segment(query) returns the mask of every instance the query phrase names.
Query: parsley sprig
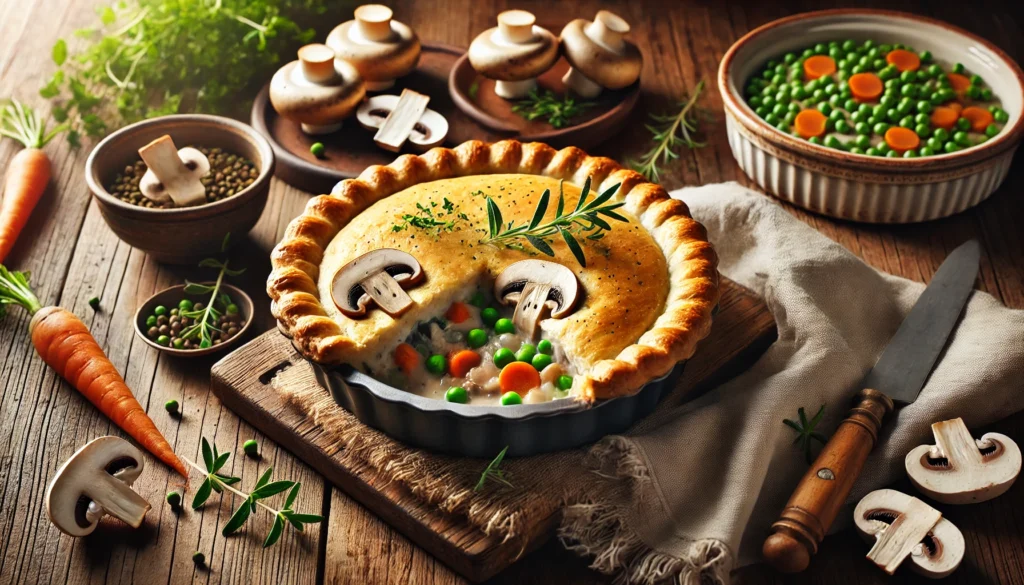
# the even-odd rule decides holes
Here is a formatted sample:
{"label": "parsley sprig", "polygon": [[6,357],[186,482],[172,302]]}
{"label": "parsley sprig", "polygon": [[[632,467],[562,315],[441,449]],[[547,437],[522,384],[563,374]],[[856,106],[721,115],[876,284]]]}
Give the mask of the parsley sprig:
{"label": "parsley sprig", "polygon": [[578,101],[570,95],[559,96],[548,90],[541,91],[535,88],[529,92],[527,98],[521,100],[512,106],[512,111],[528,120],[545,119],[553,128],[561,128],[567,126],[575,118],[596,105],[596,102],[588,101]]}
{"label": "parsley sprig", "polygon": [[482,473],[478,482],[474,488],[474,492],[480,491],[489,479],[508,487],[514,487],[512,483],[507,480],[504,470],[499,469],[509,447],[505,446],[498,454],[487,466]]}
{"label": "parsley sprig", "polygon": [[677,113],[670,115],[650,114],[653,123],[645,125],[653,136],[656,145],[637,161],[630,161],[630,166],[651,181],[658,181],[662,170],[661,166],[679,158],[678,148],[682,146],[692,149],[704,147],[706,143],[696,141],[691,134],[697,131],[697,119],[695,115],[695,107],[705,84],[703,79],[695,88],[692,94],[683,100]]}
{"label": "parsley sprig", "polygon": [[[206,258],[199,263],[199,267],[214,268],[219,270],[218,277],[213,285],[200,284],[187,281],[183,292],[192,295],[209,294],[211,299],[199,310],[181,310],[179,315],[195,320],[195,324],[182,331],[181,339],[200,339],[199,348],[210,348],[212,344],[212,333],[220,330],[215,326],[221,316],[233,306],[232,300],[229,295],[220,292],[224,281],[225,276],[240,276],[246,269],[230,269],[228,258],[222,262],[214,258]],[[229,245],[230,233],[225,236],[222,245],[222,252],[226,252]]]}
{"label": "parsley sprig", "polygon": [[796,431],[798,435],[794,441],[793,445],[799,445],[803,451],[808,464],[813,462],[812,451],[813,441],[817,441],[823,445],[827,442],[827,438],[822,434],[816,431],[816,427],[821,420],[825,411],[825,405],[823,404],[815,415],[808,421],[805,411],[803,407],[798,408],[798,412],[799,422],[788,419],[784,419],[783,423]]}
{"label": "parsley sprig", "polygon": [[468,221],[468,216],[464,213],[458,211],[458,206],[445,197],[438,212],[439,204],[435,201],[430,201],[429,206],[416,202],[417,214],[402,214],[401,222],[393,224],[391,228],[393,232],[400,232],[411,227],[427,231],[436,237],[443,232],[452,232],[459,220]]}
{"label": "parsley sprig", "polygon": [[565,209],[563,182],[559,183],[559,196],[555,216],[550,222],[542,223],[551,197],[550,189],[546,189],[541,196],[530,222],[517,226],[511,221],[504,225],[501,210],[491,196],[486,198],[489,228],[487,237],[484,242],[512,247],[517,244],[516,240],[521,238],[546,256],[555,256],[549,238],[560,235],[581,267],[587,267],[586,257],[580,241],[595,241],[604,237],[605,232],[612,227],[602,216],[621,222],[629,222],[627,218],[615,212],[624,202],[608,203],[619,189],[620,184],[613,185],[587,203],[591,188],[591,178],[587,177],[576,206],[571,212]]}
{"label": "parsley sprig", "polygon": [[[263,544],[266,548],[277,542],[283,531],[285,523],[291,524],[296,530],[303,532],[303,524],[318,523],[324,519],[320,515],[296,513],[292,508],[300,490],[301,483],[284,480],[271,481],[273,467],[268,467],[255,484],[252,491],[247,494],[231,486],[242,481],[237,477],[229,476],[219,473],[230,457],[230,453],[219,453],[215,445],[211,447],[205,436],[201,442],[203,459],[206,469],[201,468],[190,460],[184,459],[188,464],[205,475],[205,479],[196,492],[191,505],[194,510],[203,506],[213,492],[221,493],[227,491],[244,498],[223,528],[222,535],[227,536],[237,531],[260,506],[275,516],[275,521]],[[290,489],[282,509],[278,510],[262,501]]]}

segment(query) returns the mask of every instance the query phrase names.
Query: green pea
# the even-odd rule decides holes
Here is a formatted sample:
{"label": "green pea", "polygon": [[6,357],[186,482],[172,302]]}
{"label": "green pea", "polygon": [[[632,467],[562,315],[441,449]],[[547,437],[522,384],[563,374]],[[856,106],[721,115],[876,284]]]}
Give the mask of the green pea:
{"label": "green pea", "polygon": [[844,145],[837,137],[830,135],[824,139],[824,145],[828,147],[838,149],[842,149]]}
{"label": "green pea", "polygon": [[518,393],[509,391],[503,394],[500,399],[502,406],[517,405],[522,404],[522,398]]}
{"label": "green pea", "polygon": [[952,69],[953,73],[959,74],[963,74],[965,71],[965,66],[961,63],[958,62],[953,65]]}
{"label": "green pea", "polygon": [[896,110],[900,116],[904,116],[911,113],[914,109],[914,102],[907,98],[905,98],[897,105]]}
{"label": "green pea", "polygon": [[979,100],[982,94],[981,90],[978,86],[972,85],[967,88],[965,93],[970,99]]}
{"label": "green pea", "polygon": [[904,128],[911,129],[915,126],[915,123],[913,117],[908,115],[903,118],[899,121],[899,126]]}
{"label": "green pea", "polygon": [[516,359],[519,361],[530,363],[536,354],[536,349],[534,345],[526,343],[524,343],[516,353]]}
{"label": "green pea", "polygon": [[930,116],[926,113],[919,113],[913,117],[916,124],[930,124]]}
{"label": "green pea", "polygon": [[932,156],[935,154],[934,150],[929,146],[922,146],[919,151],[921,157]]}
{"label": "green pea", "polygon": [[1000,129],[995,123],[991,123],[985,128],[984,133],[987,137],[994,137],[999,133]]}
{"label": "green pea", "polygon": [[566,391],[570,390],[573,384],[573,380],[572,376],[566,375],[561,375],[556,381],[556,387],[561,390]]}
{"label": "green pea", "polygon": [[540,340],[537,344],[537,351],[542,354],[549,355],[553,355],[553,345],[550,341],[545,339],[546,340]]}
{"label": "green pea", "polygon": [[918,96],[918,90],[916,85],[912,84],[906,84],[901,87],[900,90],[901,95],[912,98]]}
{"label": "green pea", "polygon": [[807,48],[801,53],[802,57],[806,58],[814,55],[814,53],[813,49],[809,48]]}
{"label": "green pea", "polygon": [[427,371],[435,375],[443,375],[447,369],[447,360],[445,356],[440,354],[434,354],[429,357],[426,362],[426,367]]}
{"label": "green pea", "polygon": [[976,141],[974,143],[975,145],[979,145],[989,140],[989,137],[983,135],[978,137]]}
{"label": "green pea", "polygon": [[903,158],[917,158],[918,154],[915,150],[911,149],[912,150],[908,150],[903,153]]}
{"label": "green pea", "polygon": [[815,89],[811,94],[810,98],[816,102],[823,100],[826,97],[824,91],[821,89]]}
{"label": "green pea", "polygon": [[1007,123],[1009,119],[1009,114],[1004,110],[1000,109],[993,113],[993,117],[996,122],[1003,124]]}
{"label": "green pea", "polygon": [[768,115],[764,117],[765,122],[772,125],[777,125],[780,121],[779,117],[773,113],[769,113]]}
{"label": "green pea", "polygon": [[[452,386],[454,387],[449,387],[445,393],[445,401],[450,402],[464,404],[468,403],[469,399],[468,392],[464,387],[458,386]],[[504,405],[504,396],[502,402]]]}
{"label": "green pea", "polygon": [[828,102],[823,102],[818,105],[817,109],[823,114],[828,115],[832,112],[833,108]]}
{"label": "green pea", "polygon": [[827,47],[824,43],[819,43],[814,46],[813,50],[815,54],[823,54],[827,53]]}
{"label": "green pea", "polygon": [[797,57],[794,53],[786,53],[783,57],[783,62],[787,64],[791,64],[796,61]]}
{"label": "green pea", "polygon": [[767,62],[765,66],[768,69],[774,69],[779,63],[773,59],[768,61]]}
{"label": "green pea", "polygon": [[193,310],[194,305],[193,301],[187,299],[183,299],[179,302],[178,307],[179,311],[189,311]]}
{"label": "green pea", "polygon": [[900,156],[899,153],[893,150],[890,150],[884,155],[888,158],[896,158]]}
{"label": "green pea", "polygon": [[325,154],[325,145],[320,142],[314,142],[310,147],[310,153],[317,158],[323,158]]}
{"label": "green pea", "polygon": [[766,116],[770,114],[770,109],[763,105],[755,109],[755,113],[761,118],[765,118]]}
{"label": "green pea", "polygon": [[944,148],[945,153],[953,153],[961,149],[955,142],[950,141],[950,142],[945,143]]}
{"label": "green pea", "polygon": [[852,154],[864,155],[864,151],[863,149],[856,146],[852,146],[847,150]]}
{"label": "green pea", "polygon": [[180,338],[176,338],[172,340],[172,346],[176,349],[183,349],[184,347],[184,340]]}
{"label": "green pea", "polygon": [[481,312],[481,318],[484,324],[488,326],[493,327],[499,318],[499,314],[498,310],[492,307],[486,307]]}
{"label": "green pea", "polygon": [[929,101],[925,100],[919,100],[916,105],[916,109],[920,114],[925,115],[932,111],[932,105]]}
{"label": "green pea", "polygon": [[914,128],[915,133],[920,137],[925,138],[929,136],[931,132],[931,128],[929,124],[921,123],[922,124],[917,124]]}
{"label": "green pea", "polygon": [[493,361],[495,366],[501,369],[512,362],[516,361],[516,356],[509,348],[500,348],[494,352]]}
{"label": "green pea", "polygon": [[244,453],[250,457],[258,457],[259,453],[259,446],[256,440],[252,439],[248,439],[243,444],[243,449]]}
{"label": "green pea", "polygon": [[836,119],[830,117],[826,119],[825,126],[826,130],[830,132],[835,130]]}
{"label": "green pea", "polygon": [[787,111],[790,113],[795,113],[793,114],[799,113],[801,110],[800,105],[790,102],[787,107]]}
{"label": "green pea", "polygon": [[917,80],[915,71],[908,70],[904,71],[900,74],[900,80],[904,83],[911,83]]}
{"label": "green pea", "polygon": [[937,64],[932,64],[927,68],[927,72],[930,77],[935,78],[939,77],[942,73],[941,67]]}
{"label": "green pea", "polygon": [[944,128],[937,128],[934,132],[934,137],[943,142],[948,140],[950,136],[949,131]]}
{"label": "green pea", "polygon": [[937,130],[936,134],[929,138],[926,142],[927,147],[928,147],[934,151],[942,151],[945,142],[937,137]]}
{"label": "green pea", "polygon": [[149,327],[153,327],[157,325],[157,317],[154,315],[150,315],[146,320],[146,326]]}
{"label": "green pea", "polygon": [[887,143],[883,141],[878,144],[875,148],[879,151],[880,154],[884,154],[891,150]]}
{"label": "green pea", "polygon": [[160,345],[165,347],[169,346],[170,340],[170,338],[166,335],[161,335],[157,338],[156,342]]}
{"label": "green pea", "polygon": [[469,347],[475,349],[481,347],[487,343],[489,337],[486,330],[476,328],[470,330],[467,334],[466,340]]}
{"label": "green pea", "polygon": [[166,496],[166,501],[172,509],[177,509],[180,507],[182,500],[180,493],[176,491],[170,491]]}
{"label": "green pea", "polygon": [[745,93],[748,97],[748,101],[755,99],[756,98],[760,103],[759,90],[760,88],[755,86],[753,84],[746,86]]}
{"label": "green pea", "polygon": [[857,74],[864,73],[868,71],[868,67],[865,65],[861,64],[857,64],[851,70],[853,74]]}
{"label": "green pea", "polygon": [[966,132],[962,131],[958,131],[953,134],[953,140],[957,145],[966,147],[970,145],[970,141],[969,136]]}
{"label": "green pea", "polygon": [[168,309],[164,306],[160,305],[154,308],[153,314],[157,316],[157,317],[166,315],[168,313]]}
{"label": "green pea", "polygon": [[237,305],[232,303],[225,308],[226,314],[231,315],[238,315],[240,310]]}
{"label": "green pea", "polygon": [[784,74],[786,70],[786,64],[782,63],[777,63],[774,67],[775,72],[777,73]]}
{"label": "green pea", "polygon": [[822,142],[820,138],[816,136],[808,138],[808,142],[812,144],[818,145],[822,145]]}
{"label": "green pea", "polygon": [[476,291],[469,297],[468,302],[471,305],[479,308],[484,306],[485,302],[485,296],[480,290]]}
{"label": "green pea", "polygon": [[844,55],[840,48],[836,47],[831,47],[828,51],[829,56],[836,60],[840,59]]}
{"label": "green pea", "polygon": [[786,80],[784,76],[776,73],[771,79],[771,81],[774,85],[778,85],[784,83]]}
{"label": "green pea", "polygon": [[827,102],[835,108],[843,107],[844,98],[838,93],[837,93],[830,96]]}
{"label": "green pea", "polygon": [[887,81],[896,77],[898,72],[896,68],[891,66],[887,66],[879,71],[877,74],[882,81]]}
{"label": "green pea", "polygon": [[855,126],[855,130],[857,134],[863,136],[871,134],[872,129],[870,125],[866,122],[858,122]]}
{"label": "green pea", "polygon": [[889,125],[885,123],[878,123],[873,126],[873,131],[875,134],[882,135],[889,129]]}
{"label": "green pea", "polygon": [[884,68],[887,64],[885,60],[876,58],[872,63],[872,67],[876,70],[880,70]]}
{"label": "green pea", "polygon": [[773,126],[777,129],[784,132],[788,130],[788,125],[784,118],[776,124]]}
{"label": "green pea", "polygon": [[845,134],[850,134],[853,130],[848,122],[844,120],[838,120],[836,123],[836,131]]}
{"label": "green pea", "polygon": [[856,50],[856,43],[852,40],[846,40],[842,42],[841,46],[844,51],[849,52]]}
{"label": "green pea", "polygon": [[871,145],[871,140],[870,136],[863,134],[859,134],[854,140],[854,145],[861,149],[868,149]]}
{"label": "green pea", "polygon": [[897,78],[891,78],[893,79],[886,80],[884,84],[885,88],[898,90],[902,85],[901,81]]}
{"label": "green pea", "polygon": [[971,125],[970,121],[966,118],[960,117],[962,118],[958,118],[955,124],[957,129],[965,132],[971,130]]}
{"label": "green pea", "polygon": [[505,318],[500,318],[495,322],[494,327],[496,333],[500,334],[511,333],[515,333],[515,327],[511,319]]}
{"label": "green pea", "polygon": [[921,61],[926,63],[931,61],[932,59],[932,55],[930,51],[924,50],[919,53],[919,57]]}
{"label": "green pea", "polygon": [[804,74],[801,68],[797,66],[793,66],[795,67],[791,71],[791,76],[793,80],[798,81],[803,81]]}
{"label": "green pea", "polygon": [[993,94],[991,89],[987,88],[983,88],[981,91],[981,100],[986,101],[991,101],[993,98]]}
{"label": "green pea", "polygon": [[179,413],[179,404],[177,400],[172,399],[165,402],[165,408],[168,413],[174,415]]}
{"label": "green pea", "polygon": [[792,98],[799,100],[803,100],[808,97],[809,93],[806,89],[802,87],[798,87],[792,91]]}
{"label": "green pea", "polygon": [[870,118],[870,113],[866,113],[862,111],[856,111],[851,114],[851,119],[854,123],[858,123],[863,122]]}
{"label": "green pea", "polygon": [[783,124],[786,126],[792,125],[794,123],[797,113],[790,112],[786,114],[786,115],[783,119]]}
{"label": "green pea", "polygon": [[550,355],[539,353],[532,358],[531,363],[537,371],[543,371],[545,368],[553,363],[553,359]]}
{"label": "green pea", "polygon": [[879,156],[880,154],[876,148],[869,148],[865,150],[865,155],[870,156]]}

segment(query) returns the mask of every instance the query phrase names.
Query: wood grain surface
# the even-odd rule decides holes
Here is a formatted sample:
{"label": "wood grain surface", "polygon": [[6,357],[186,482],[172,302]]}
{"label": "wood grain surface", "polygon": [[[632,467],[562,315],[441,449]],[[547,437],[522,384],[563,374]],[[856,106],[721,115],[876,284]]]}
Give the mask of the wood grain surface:
{"label": "wood grain surface", "polygon": [[[135,339],[131,326],[132,312],[147,296],[182,279],[210,277],[201,270],[161,266],[118,240],[105,225],[83,182],[88,145],[76,151],[60,140],[46,148],[54,164],[54,178],[8,262],[14,268],[30,270],[43,303],[59,303],[82,317],[178,452],[196,459],[201,435],[238,455],[243,440],[256,437],[264,456],[260,461],[236,455],[228,466],[248,486],[270,464],[279,476],[303,482],[298,508],[325,514],[329,521],[300,535],[287,531],[281,542],[265,551],[259,545],[271,522],[258,514],[240,534],[226,538],[219,535],[231,502],[212,499],[202,511],[177,514],[157,503],[140,531],[105,530],[106,537],[74,540],[59,534],[45,518],[43,495],[49,477],[76,448],[97,436],[119,432],[36,358],[27,334],[28,317],[16,310],[0,325],[0,583],[338,583],[451,585],[464,582],[448,568],[418,548],[232,414],[209,392],[211,359],[183,361],[164,356]],[[837,5],[817,0],[744,1],[702,0],[603,2],[404,0],[392,4],[397,18],[414,26],[422,39],[464,46],[502,10],[514,7],[535,11],[540,22],[560,22],[610,7],[633,24],[631,36],[645,52],[641,104],[629,128],[593,152],[626,161],[650,148],[642,112],[665,112],[702,78],[712,84],[700,103],[707,109],[707,147],[683,155],[662,178],[666,188],[743,179],[729,152],[719,98],[713,84],[718,62],[733,40],[758,25],[795,12]],[[1019,154],[1007,181],[992,198],[975,209],[941,221],[909,226],[867,226],[835,221],[792,210],[796,216],[882,270],[919,281],[927,281],[949,251],[968,238],[978,237],[984,248],[979,286],[1011,307],[1024,308],[1024,165]],[[51,75],[50,48],[58,37],[66,38],[73,49],[83,41],[72,36],[74,29],[95,24],[97,0],[0,0],[0,94],[13,94],[37,106],[45,105],[35,91]],[[962,565],[945,583],[1024,585],[1024,481],[1004,496],[977,506],[939,507],[964,533],[968,552]],[[862,558],[869,548],[852,531],[828,537],[806,573],[787,578],[759,565],[739,571],[737,584],[828,584],[920,583],[924,580],[902,569],[890,579]],[[857,3],[918,12],[950,21],[992,40],[1019,62],[1024,61],[1024,15],[1019,2],[981,0],[969,3],[914,0],[871,1]],[[236,282],[251,293],[257,305],[256,332],[271,327],[266,296],[259,294],[269,270],[267,255],[291,218],[298,214],[310,196],[277,181],[262,217],[239,253],[249,271]],[[493,583],[582,584],[611,582],[553,543],[527,556],[494,579]],[[154,504],[178,483],[164,467],[150,460],[139,486]],[[992,427],[1024,442],[1024,415],[1016,414]],[[180,424],[163,413],[162,403],[172,397],[180,401],[184,414]],[[1,140],[0,165],[4,169],[18,149],[11,140]],[[320,35],[350,15],[338,8],[324,23]],[[197,569],[190,559],[196,549],[206,553],[209,569]],[[86,300],[99,296],[102,310],[93,313]]]}

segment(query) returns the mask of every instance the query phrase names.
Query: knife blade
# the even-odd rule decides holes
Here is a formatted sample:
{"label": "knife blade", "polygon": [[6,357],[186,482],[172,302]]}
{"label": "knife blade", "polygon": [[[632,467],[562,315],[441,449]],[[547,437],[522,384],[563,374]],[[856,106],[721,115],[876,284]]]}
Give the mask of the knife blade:
{"label": "knife blade", "polygon": [[977,278],[980,250],[979,242],[971,240],[958,247],[947,257],[864,379],[852,408],[803,477],[777,520],[771,527],[772,533],[765,541],[762,552],[765,559],[780,572],[793,573],[804,570],[839,512],[877,439],[879,429],[897,402],[904,404],[915,400],[924,386],[957,323]]}

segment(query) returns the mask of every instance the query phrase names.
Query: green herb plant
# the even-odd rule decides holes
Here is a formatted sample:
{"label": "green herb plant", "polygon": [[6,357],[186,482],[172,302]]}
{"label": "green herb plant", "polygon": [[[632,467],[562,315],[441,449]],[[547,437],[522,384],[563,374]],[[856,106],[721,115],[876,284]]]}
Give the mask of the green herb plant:
{"label": "green herb plant", "polygon": [[397,232],[405,230],[411,227],[424,230],[436,237],[443,232],[452,232],[459,220],[468,221],[468,216],[458,210],[458,206],[445,197],[441,205],[434,201],[430,201],[428,206],[418,202],[416,206],[418,211],[414,214],[403,214],[400,222],[392,225],[392,231]]}
{"label": "green herb plant", "polygon": [[612,186],[587,203],[591,188],[591,178],[587,177],[576,206],[571,212],[565,209],[563,182],[559,186],[559,195],[554,218],[547,222],[543,221],[551,196],[550,189],[545,190],[541,196],[530,222],[517,226],[511,221],[504,225],[500,208],[490,196],[486,198],[489,228],[488,235],[482,242],[512,247],[520,245],[517,240],[524,239],[535,249],[548,256],[555,256],[549,239],[559,234],[581,267],[587,267],[586,257],[580,241],[599,241],[612,226],[601,216],[627,223],[627,218],[615,212],[624,202],[608,203],[619,189],[619,183]]}
{"label": "green herb plant", "polygon": [[109,125],[180,112],[241,113],[239,95],[252,94],[275,70],[283,56],[314,38],[315,32],[298,24],[292,18],[321,13],[327,8],[325,0],[121,0],[98,9],[99,26],[77,30],[75,36],[89,41],[80,53],[72,54],[64,38],[56,42],[51,53],[58,70],[39,92],[44,98],[53,100],[53,117],[70,124],[69,141],[77,145],[81,135],[101,136]]}
{"label": "green herb plant", "polygon": [[60,133],[68,130],[68,123],[62,123],[47,132],[48,121],[44,120],[31,108],[12,98],[0,107],[0,135],[11,138],[19,142],[26,148],[40,149]]}
{"label": "green herb plant", "polygon": [[[302,514],[295,512],[292,508],[300,490],[301,483],[283,480],[271,482],[273,467],[268,467],[255,484],[251,492],[245,493],[231,486],[240,482],[240,478],[219,473],[230,457],[230,453],[219,453],[215,445],[211,448],[210,444],[204,436],[201,443],[205,470],[186,458],[185,461],[198,471],[205,474],[205,478],[194,496],[191,506],[194,510],[203,506],[213,492],[222,493],[226,490],[244,499],[235,510],[222,531],[223,536],[227,536],[237,531],[259,507],[275,515],[275,521],[263,544],[264,548],[272,545],[280,538],[286,522],[302,533],[304,524],[318,523],[323,520],[322,516],[311,514]],[[264,500],[289,490],[283,508],[279,510],[267,505]]]}
{"label": "green herb plant", "polygon": [[658,181],[664,166],[679,157],[678,149],[682,146],[692,149],[705,147],[706,143],[696,141],[692,135],[699,130],[695,107],[705,85],[702,79],[689,97],[685,97],[680,105],[680,110],[674,114],[666,115],[650,114],[652,123],[644,125],[652,133],[655,146],[636,161],[630,161],[630,166],[651,181]]}
{"label": "green herb plant", "polygon": [[799,407],[798,412],[799,422],[788,419],[784,419],[783,423],[796,431],[798,435],[794,441],[793,445],[799,445],[805,456],[806,461],[809,465],[813,461],[812,452],[813,441],[817,441],[823,445],[827,442],[827,438],[822,434],[815,430],[822,418],[825,411],[825,405],[821,405],[819,411],[809,420],[807,419],[804,407]]}
{"label": "green herb plant", "polygon": [[503,470],[499,469],[502,463],[508,449],[506,445],[498,454],[487,466],[482,473],[478,482],[474,488],[474,492],[480,491],[485,485],[488,480],[494,481],[508,487],[514,487],[514,485],[508,481]]}
{"label": "green herb plant", "polygon": [[[186,281],[184,289],[185,294],[198,295],[209,294],[209,301],[202,309],[194,310],[182,310],[179,314],[190,319],[194,319],[195,323],[182,331],[181,339],[200,339],[199,348],[209,348],[212,344],[212,333],[220,330],[215,326],[221,316],[232,306],[232,301],[229,295],[220,292],[224,281],[225,276],[240,276],[246,269],[232,269],[228,267],[229,259],[222,261],[212,258],[206,258],[199,263],[199,267],[215,268],[220,271],[214,285],[208,285]],[[226,234],[222,244],[222,252],[226,251],[229,243],[230,234]]]}
{"label": "green herb plant", "polygon": [[555,128],[561,128],[570,124],[571,120],[597,104],[592,101],[582,101],[578,102],[571,95],[559,96],[548,90],[541,91],[535,88],[529,93],[527,98],[520,100],[512,107],[512,111],[530,121],[542,119]]}

